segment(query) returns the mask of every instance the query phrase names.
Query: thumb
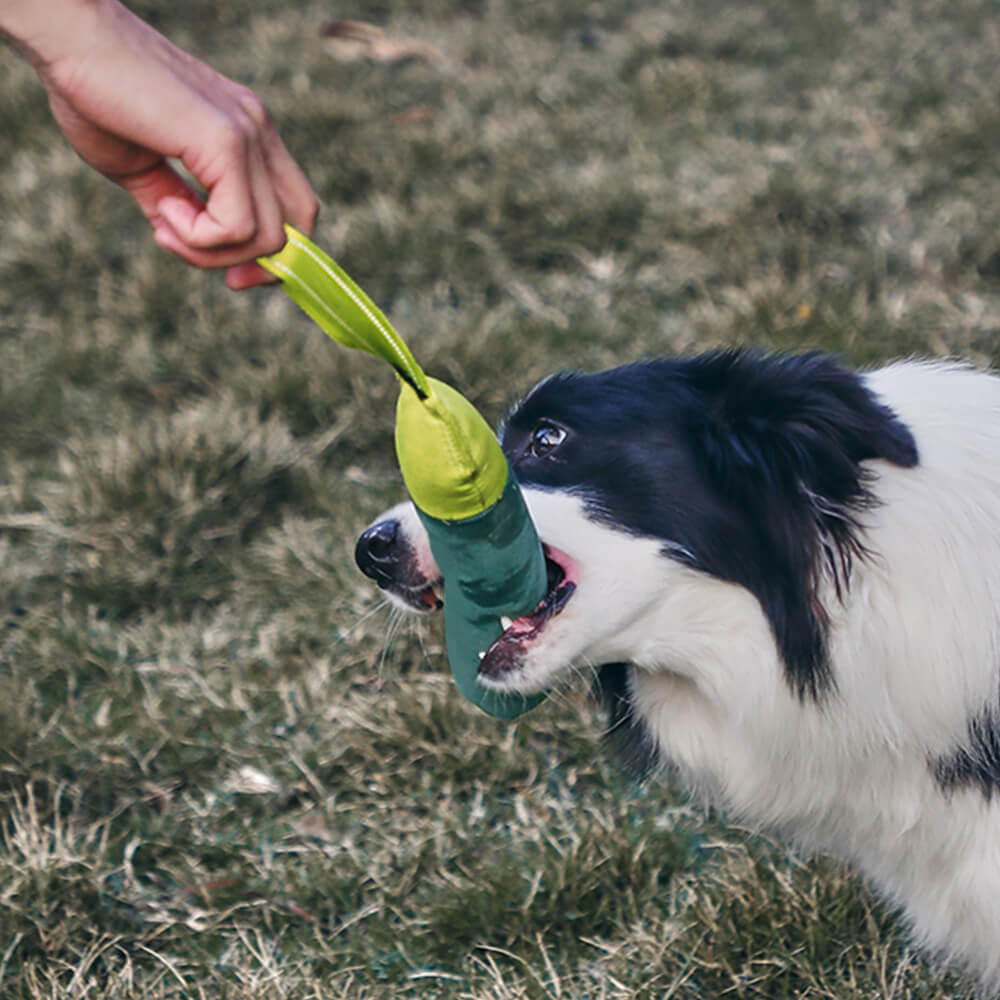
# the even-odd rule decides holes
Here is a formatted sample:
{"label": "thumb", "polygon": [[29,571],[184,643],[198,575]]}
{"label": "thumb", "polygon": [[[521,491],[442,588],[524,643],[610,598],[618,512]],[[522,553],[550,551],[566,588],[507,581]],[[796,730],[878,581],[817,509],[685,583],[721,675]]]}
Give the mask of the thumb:
{"label": "thumb", "polygon": [[172,216],[183,213],[195,214],[204,210],[204,203],[197,191],[163,159],[147,170],[125,176],[112,177],[134,200],[157,234],[164,228],[174,229]]}
{"label": "thumb", "polygon": [[[140,173],[115,179],[132,197],[151,225],[157,244],[193,266],[204,268],[230,267],[246,260],[246,252],[238,247],[223,246],[205,249],[192,244],[190,237],[194,226],[206,224],[196,220],[210,220],[204,199],[192,186],[164,160],[153,167]],[[254,280],[233,287],[260,283],[271,278],[263,273]]]}

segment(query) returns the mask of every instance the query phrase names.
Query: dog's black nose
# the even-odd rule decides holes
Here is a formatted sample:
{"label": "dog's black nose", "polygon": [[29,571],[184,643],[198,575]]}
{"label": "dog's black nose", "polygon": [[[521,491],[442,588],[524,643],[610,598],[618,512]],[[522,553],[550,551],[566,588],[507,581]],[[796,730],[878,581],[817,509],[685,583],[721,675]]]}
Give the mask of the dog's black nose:
{"label": "dog's black nose", "polygon": [[387,519],[376,523],[367,529],[358,539],[355,550],[355,561],[362,572],[375,581],[391,581],[399,575],[399,568],[402,557],[401,547],[398,543],[399,522],[394,519]]}

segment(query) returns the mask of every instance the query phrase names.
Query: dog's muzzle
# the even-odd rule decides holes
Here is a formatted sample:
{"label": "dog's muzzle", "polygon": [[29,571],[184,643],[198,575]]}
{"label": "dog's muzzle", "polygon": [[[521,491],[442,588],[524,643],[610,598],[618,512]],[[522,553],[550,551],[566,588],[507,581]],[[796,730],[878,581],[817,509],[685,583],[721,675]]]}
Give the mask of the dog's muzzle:
{"label": "dog's muzzle", "polygon": [[355,562],[363,574],[372,580],[383,590],[397,597],[413,610],[424,611],[441,609],[441,580],[428,578],[420,569],[414,548],[407,538],[404,527],[398,519],[391,517],[378,521],[362,533],[355,546]]}

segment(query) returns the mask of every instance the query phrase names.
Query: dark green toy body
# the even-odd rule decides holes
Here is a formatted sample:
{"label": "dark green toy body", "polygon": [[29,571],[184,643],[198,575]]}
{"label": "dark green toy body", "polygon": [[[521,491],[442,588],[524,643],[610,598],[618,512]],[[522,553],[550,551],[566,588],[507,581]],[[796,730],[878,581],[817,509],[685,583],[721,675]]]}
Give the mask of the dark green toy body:
{"label": "dark green toy body", "polygon": [[456,684],[463,696],[494,717],[512,719],[541,702],[543,695],[525,696],[504,694],[487,689],[478,681],[478,663],[487,649],[502,633],[500,615],[516,617],[532,611],[545,596],[547,585],[545,563],[540,544],[516,480],[511,473],[501,498],[484,513],[459,521],[444,521],[417,510],[429,536],[431,548],[445,582],[444,611],[447,654]]}

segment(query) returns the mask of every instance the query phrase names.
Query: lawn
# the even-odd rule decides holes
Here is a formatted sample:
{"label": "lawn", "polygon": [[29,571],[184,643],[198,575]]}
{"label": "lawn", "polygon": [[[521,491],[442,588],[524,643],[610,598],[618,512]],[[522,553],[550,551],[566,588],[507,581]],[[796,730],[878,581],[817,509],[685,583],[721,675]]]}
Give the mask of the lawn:
{"label": "lawn", "polygon": [[[218,274],[194,272],[157,249],[127,197],[79,163],[54,128],[32,71],[3,48],[0,55],[0,375],[0,994],[5,998],[352,998],[904,998],[971,996],[907,948],[900,922],[851,875],[824,859],[803,859],[688,802],[668,774],[636,787],[601,749],[602,719],[581,683],[511,725],[486,718],[456,695],[443,656],[441,622],[394,615],[352,565],[354,536],[403,492],[392,449],[394,382],[381,364],[333,345],[275,288],[231,294]],[[544,373],[724,345],[832,349],[859,366],[906,354],[1000,362],[1000,10],[996,0],[577,3],[572,0],[379,0],[334,7],[320,2],[147,0],[133,7],[177,41],[259,92],[324,202],[317,236],[386,311],[427,370],[460,386],[491,420]]]}

